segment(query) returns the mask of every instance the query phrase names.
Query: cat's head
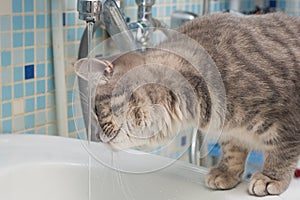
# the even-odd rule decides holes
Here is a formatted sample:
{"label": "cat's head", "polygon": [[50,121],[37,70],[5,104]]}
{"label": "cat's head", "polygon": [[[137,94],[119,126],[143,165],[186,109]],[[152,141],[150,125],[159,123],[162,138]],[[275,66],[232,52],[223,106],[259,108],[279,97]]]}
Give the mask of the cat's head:
{"label": "cat's head", "polygon": [[[129,53],[115,59],[111,64],[107,64],[102,76],[98,78],[97,86],[95,96],[94,112],[95,112],[99,127],[97,133],[92,133],[102,142],[107,143],[116,149],[122,149],[141,146],[152,146],[165,141],[171,136],[170,134],[175,132],[180,128],[173,125],[179,120],[183,118],[179,108],[177,96],[169,89],[163,84],[156,84],[154,79],[161,80],[161,76],[166,73],[157,72],[157,68],[162,66],[150,65],[145,66],[145,59],[144,55],[137,53]],[[102,62],[95,62],[96,65]]]}

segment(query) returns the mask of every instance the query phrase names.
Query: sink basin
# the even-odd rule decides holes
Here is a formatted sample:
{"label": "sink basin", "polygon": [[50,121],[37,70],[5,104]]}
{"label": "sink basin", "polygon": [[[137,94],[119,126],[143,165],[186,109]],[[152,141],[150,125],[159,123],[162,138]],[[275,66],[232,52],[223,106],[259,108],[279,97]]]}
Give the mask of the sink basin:
{"label": "sink basin", "polygon": [[[243,183],[233,190],[225,191],[213,191],[206,188],[204,184],[205,169],[196,167],[184,162],[178,161],[174,162],[169,159],[154,155],[150,155],[131,150],[126,153],[119,152],[114,152],[116,159],[113,166],[106,162],[105,159],[99,160],[99,157],[92,155],[84,142],[80,140],[51,136],[25,135],[2,135],[0,138],[0,200],[7,200],[97,200],[101,199],[108,200],[168,200],[197,200],[201,199],[218,200],[238,200],[242,199],[250,200],[259,198],[247,195],[247,183]],[[295,179],[285,193],[280,196],[265,197],[260,199],[279,199],[294,200],[299,199],[300,193],[300,180]],[[91,143],[92,148],[95,148],[94,154],[101,154],[96,150],[100,150],[106,154],[110,151],[105,145],[98,143]],[[156,170],[150,170],[149,166],[151,167]],[[119,170],[114,169],[117,165]],[[135,155],[133,158],[128,155]]]}

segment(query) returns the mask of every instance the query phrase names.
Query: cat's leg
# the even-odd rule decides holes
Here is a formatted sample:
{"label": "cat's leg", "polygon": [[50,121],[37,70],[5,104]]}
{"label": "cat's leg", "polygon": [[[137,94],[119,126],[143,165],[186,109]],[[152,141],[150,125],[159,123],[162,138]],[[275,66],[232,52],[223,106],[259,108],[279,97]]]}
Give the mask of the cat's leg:
{"label": "cat's leg", "polygon": [[208,175],[206,177],[206,184],[209,188],[214,189],[222,189],[222,190],[234,188],[241,180],[244,170],[246,159],[248,154],[248,150],[242,147],[232,144],[234,143],[227,142],[223,142],[220,144],[222,148],[222,157],[220,162],[216,167],[212,168]]}
{"label": "cat's leg", "polygon": [[290,182],[297,163],[298,157],[295,153],[285,151],[285,150],[281,149],[280,151],[265,151],[265,161],[263,171],[255,174],[252,176],[249,186],[249,193],[253,195],[260,196],[272,195],[276,195],[280,194],[286,190]]}

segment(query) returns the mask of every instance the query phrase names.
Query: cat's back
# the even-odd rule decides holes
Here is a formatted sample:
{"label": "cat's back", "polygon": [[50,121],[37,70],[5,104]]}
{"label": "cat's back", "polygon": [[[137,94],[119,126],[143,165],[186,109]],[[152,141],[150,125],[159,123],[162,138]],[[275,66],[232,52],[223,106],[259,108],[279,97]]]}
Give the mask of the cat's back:
{"label": "cat's back", "polygon": [[[273,36],[273,41],[276,39],[284,40],[285,43],[290,43],[299,44],[300,36],[300,16],[292,16],[281,13],[276,13],[264,15],[236,16],[228,13],[220,13],[201,17],[200,17],[180,27],[178,31],[192,38],[209,50],[215,45],[219,45],[223,42],[226,41],[228,45],[232,44],[236,41],[243,42],[239,39],[245,39],[256,38],[258,43],[264,43],[264,40],[258,40],[261,39],[265,39],[269,40]],[[210,47],[206,45],[211,44]]]}
{"label": "cat's back", "polygon": [[[230,14],[223,14],[217,14],[205,16],[186,24],[177,30],[195,40],[203,46],[213,58],[219,68],[231,66],[234,64],[244,65],[257,59],[258,65],[261,67],[268,67],[268,65],[274,65],[279,66],[279,62],[283,63],[292,60],[296,63],[298,62],[298,65],[291,66],[300,70],[300,17],[285,15],[287,14],[278,13],[255,16],[238,16]],[[227,66],[224,61],[228,62]],[[236,63],[238,59],[240,63]],[[264,63],[269,61],[269,64]],[[290,65],[285,66],[290,68]]]}
{"label": "cat's back", "polygon": [[243,110],[259,110],[271,113],[275,112],[272,108],[279,110],[278,117],[286,110],[300,117],[300,97],[299,93],[300,89],[300,17],[289,16],[284,14],[277,13],[260,16],[252,16],[240,17],[229,14],[219,14],[203,17],[186,24],[177,30],[187,35],[195,40],[205,48],[216,64],[221,74],[225,86],[228,104],[228,110],[239,107]]}

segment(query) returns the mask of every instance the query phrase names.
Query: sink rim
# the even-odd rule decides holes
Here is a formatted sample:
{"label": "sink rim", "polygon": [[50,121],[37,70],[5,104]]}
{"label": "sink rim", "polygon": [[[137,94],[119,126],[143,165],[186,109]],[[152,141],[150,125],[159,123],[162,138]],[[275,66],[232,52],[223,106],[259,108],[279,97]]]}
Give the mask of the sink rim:
{"label": "sink rim", "polygon": [[[56,136],[34,135],[0,135],[0,176],[5,175],[6,170],[12,170],[16,167],[45,164],[46,165],[56,164],[59,165],[77,165],[83,167],[88,167],[89,155],[88,153],[81,144],[83,142],[78,139],[64,138]],[[168,167],[161,170],[159,173],[167,173],[173,175],[178,176],[186,181],[188,181],[198,185],[204,185],[204,177],[207,172],[207,169],[199,167],[181,161],[177,161]],[[224,195],[240,199],[242,197],[248,199],[256,199],[256,198],[247,194],[247,186],[246,182],[243,182],[235,189],[228,191],[211,191],[211,198],[215,194],[219,194],[216,196],[222,196]],[[270,196],[263,199],[266,199],[294,199],[295,195],[300,195],[300,190],[298,190],[300,184],[300,180],[293,179],[292,183],[289,189],[278,198],[278,196]],[[164,159],[164,157],[154,155],[150,155],[155,159]],[[34,151],[42,147],[43,151]],[[210,189],[203,187],[201,191]],[[96,145],[102,145],[101,143]],[[80,144],[81,148],[78,148]]]}
{"label": "sink rim", "polygon": [[[36,164],[58,164],[87,165],[89,160],[89,152],[87,151],[85,146],[88,142],[79,139],[60,137],[62,136],[34,135],[21,134],[15,135],[0,135],[0,159],[0,171],[5,168],[10,167],[13,165]],[[180,175],[184,176],[193,177],[197,174],[203,176],[208,172],[208,169],[190,164],[185,162],[147,153],[142,153],[136,150],[129,150],[125,151],[128,152],[143,156],[145,155],[152,159],[151,161],[163,162],[162,161],[168,162],[172,161],[171,165],[153,171],[153,172],[162,170],[173,171],[181,171]],[[93,142],[90,143],[103,148],[105,144]],[[195,182],[198,179],[194,178]],[[103,163],[99,163],[104,166]],[[5,160],[5,162],[1,161]]]}

